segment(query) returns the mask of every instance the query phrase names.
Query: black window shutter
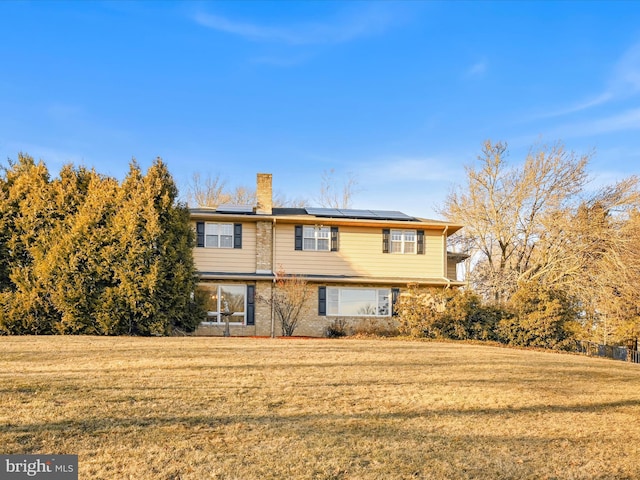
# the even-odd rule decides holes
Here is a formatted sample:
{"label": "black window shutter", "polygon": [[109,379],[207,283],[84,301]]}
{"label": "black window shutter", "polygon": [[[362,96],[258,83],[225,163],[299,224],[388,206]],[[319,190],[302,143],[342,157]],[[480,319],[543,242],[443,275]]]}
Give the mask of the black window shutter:
{"label": "black window shutter", "polygon": [[399,314],[398,313],[395,308],[399,297],[400,292],[400,288],[393,288],[391,289],[392,299],[392,316],[396,316]]}
{"label": "black window shutter", "polygon": [[424,234],[424,230],[418,230],[417,233],[417,254],[425,254]]}
{"label": "black window shutter", "polygon": [[295,225],[295,250],[302,250],[303,242],[303,229],[302,225]]}
{"label": "black window shutter", "polygon": [[390,229],[383,229],[382,234],[383,232],[382,251],[384,253],[389,253],[390,249]]}
{"label": "black window shutter", "polygon": [[242,224],[238,223],[237,223],[235,224],[234,225],[234,249],[241,249],[242,247]]}
{"label": "black window shutter", "polygon": [[255,325],[255,285],[247,285],[247,300],[246,325]]}
{"label": "black window shutter", "polygon": [[196,225],[196,233],[197,241],[196,246],[199,247],[204,247],[205,245],[205,223],[203,222],[197,222]]}
{"label": "black window shutter", "polygon": [[318,289],[318,315],[321,316],[326,316],[326,287],[322,286],[321,285]]}
{"label": "black window shutter", "polygon": [[331,227],[331,251],[338,251],[338,226],[333,226],[335,227]]}

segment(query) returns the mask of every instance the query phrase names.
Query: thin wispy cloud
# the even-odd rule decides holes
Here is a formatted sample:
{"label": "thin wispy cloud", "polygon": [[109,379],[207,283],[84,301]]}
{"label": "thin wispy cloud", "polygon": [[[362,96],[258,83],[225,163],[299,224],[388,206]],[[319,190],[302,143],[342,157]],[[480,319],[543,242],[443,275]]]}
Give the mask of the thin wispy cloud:
{"label": "thin wispy cloud", "polygon": [[366,8],[341,13],[333,18],[322,21],[307,22],[285,25],[267,25],[245,20],[232,19],[224,16],[201,11],[195,14],[193,18],[196,23],[220,32],[238,36],[248,40],[290,44],[296,45],[333,44],[343,43],[367,36],[379,34],[399,23],[399,17],[384,5],[373,5]]}
{"label": "thin wispy cloud", "polygon": [[477,62],[472,65],[467,69],[466,73],[466,77],[481,77],[485,75],[488,69],[488,63],[484,60]]}
{"label": "thin wispy cloud", "polygon": [[194,16],[194,20],[200,25],[222,32],[244,37],[251,40],[265,40],[292,43],[296,43],[297,38],[294,33],[290,32],[285,29],[231,20],[219,15],[215,15],[203,12],[199,12]]}
{"label": "thin wispy cloud", "polygon": [[637,161],[640,156],[640,148],[623,145],[618,145],[598,150],[597,155],[590,165],[591,175],[591,180],[587,188],[591,190],[596,190],[607,185],[610,185],[630,176],[638,174]]}
{"label": "thin wispy cloud", "polygon": [[56,102],[48,104],[45,110],[49,118],[56,121],[70,121],[80,119],[84,114],[84,109],[80,106]]}
{"label": "thin wispy cloud", "polygon": [[623,96],[640,92],[640,43],[637,43],[627,50],[615,66],[610,84],[610,90],[617,96]]}
{"label": "thin wispy cloud", "polygon": [[606,103],[614,98],[614,96],[611,92],[607,91],[595,97],[587,99],[570,106],[538,115],[533,118],[540,119],[564,116],[586,110]]}
{"label": "thin wispy cloud", "polygon": [[623,179],[629,177],[630,173],[620,170],[613,170],[597,169],[591,168],[589,180],[585,187],[585,193],[589,193],[593,194],[605,187],[610,186]]}
{"label": "thin wispy cloud", "polygon": [[44,159],[51,172],[55,172],[66,163],[83,164],[83,159],[81,155],[76,152],[68,151],[54,146],[32,143],[28,141],[13,141],[7,142],[4,146],[8,151],[13,152],[11,158],[15,160],[19,151],[32,156],[36,161]]}
{"label": "thin wispy cloud", "polygon": [[424,158],[414,157],[391,157],[364,164],[357,170],[364,172],[369,182],[375,182],[384,183],[392,181],[404,182],[411,181],[419,181],[436,182],[451,179],[453,174],[460,173],[447,166],[454,163],[444,159],[429,157]]}
{"label": "thin wispy cloud", "polygon": [[451,179],[460,178],[463,173],[462,168],[454,167],[451,160],[432,158],[406,158],[391,157],[371,163],[363,164],[361,168],[355,168],[358,173],[357,179],[363,190],[355,197],[354,208],[378,208],[386,210],[398,210],[408,214],[426,218],[438,218],[438,207],[445,198],[450,188]]}
{"label": "thin wispy cloud", "polygon": [[569,106],[535,116],[535,119],[559,117],[587,110],[610,102],[615,100],[632,96],[640,92],[640,43],[636,43],[625,52],[618,61],[612,71],[606,87],[602,92],[598,94]]}
{"label": "thin wispy cloud", "polygon": [[577,137],[581,137],[612,133],[624,131],[640,130],[640,108],[628,110],[619,114],[584,122],[575,123],[570,125],[562,126],[556,129],[555,134],[561,138]]}
{"label": "thin wispy cloud", "polygon": [[308,59],[308,55],[296,55],[294,56],[263,56],[254,58],[250,61],[253,63],[278,67],[290,67],[302,64]]}

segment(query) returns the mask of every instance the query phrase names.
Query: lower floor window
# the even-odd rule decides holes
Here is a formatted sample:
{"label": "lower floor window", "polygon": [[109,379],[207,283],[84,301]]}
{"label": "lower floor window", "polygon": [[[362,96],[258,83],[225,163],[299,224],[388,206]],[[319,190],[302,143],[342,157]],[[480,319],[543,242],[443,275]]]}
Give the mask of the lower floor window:
{"label": "lower floor window", "polygon": [[201,284],[196,288],[204,303],[207,314],[207,318],[204,323],[217,323],[224,324],[227,320],[227,315],[231,324],[246,324],[246,285]]}
{"label": "lower floor window", "polygon": [[390,289],[363,288],[343,288],[327,287],[327,315],[340,316],[390,316]]}

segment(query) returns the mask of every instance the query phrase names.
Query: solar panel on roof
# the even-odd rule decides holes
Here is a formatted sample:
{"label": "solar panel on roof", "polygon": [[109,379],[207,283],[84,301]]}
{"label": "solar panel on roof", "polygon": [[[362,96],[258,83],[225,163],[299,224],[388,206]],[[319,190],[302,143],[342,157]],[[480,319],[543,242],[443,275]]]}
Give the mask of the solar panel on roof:
{"label": "solar panel on roof", "polygon": [[253,213],[253,205],[242,205],[224,204],[220,205],[216,208],[216,212],[221,213]]}
{"label": "solar panel on roof", "polygon": [[402,212],[398,211],[375,210],[371,212],[373,212],[377,217],[381,219],[392,220],[405,220],[403,221],[415,220],[414,218]]}
{"label": "solar panel on roof", "polygon": [[362,218],[378,218],[373,212],[369,210],[351,209],[340,209],[340,211],[345,217]]}
{"label": "solar panel on roof", "polygon": [[397,220],[408,221],[415,220],[414,218],[401,212],[397,211],[373,210],[351,209],[318,208],[317,208],[308,207],[304,209],[308,214],[320,217],[349,218],[388,220]]}
{"label": "solar panel on roof", "polygon": [[305,208],[306,212],[310,215],[320,216],[325,217],[343,217],[342,213],[339,210],[331,208]]}

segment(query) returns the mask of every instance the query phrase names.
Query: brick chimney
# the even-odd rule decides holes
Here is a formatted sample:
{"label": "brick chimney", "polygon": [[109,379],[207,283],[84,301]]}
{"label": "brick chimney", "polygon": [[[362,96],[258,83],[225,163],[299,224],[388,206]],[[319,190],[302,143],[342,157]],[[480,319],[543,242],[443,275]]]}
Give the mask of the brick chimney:
{"label": "brick chimney", "polygon": [[257,186],[256,195],[257,199],[256,214],[272,215],[272,175],[265,173],[257,173]]}

